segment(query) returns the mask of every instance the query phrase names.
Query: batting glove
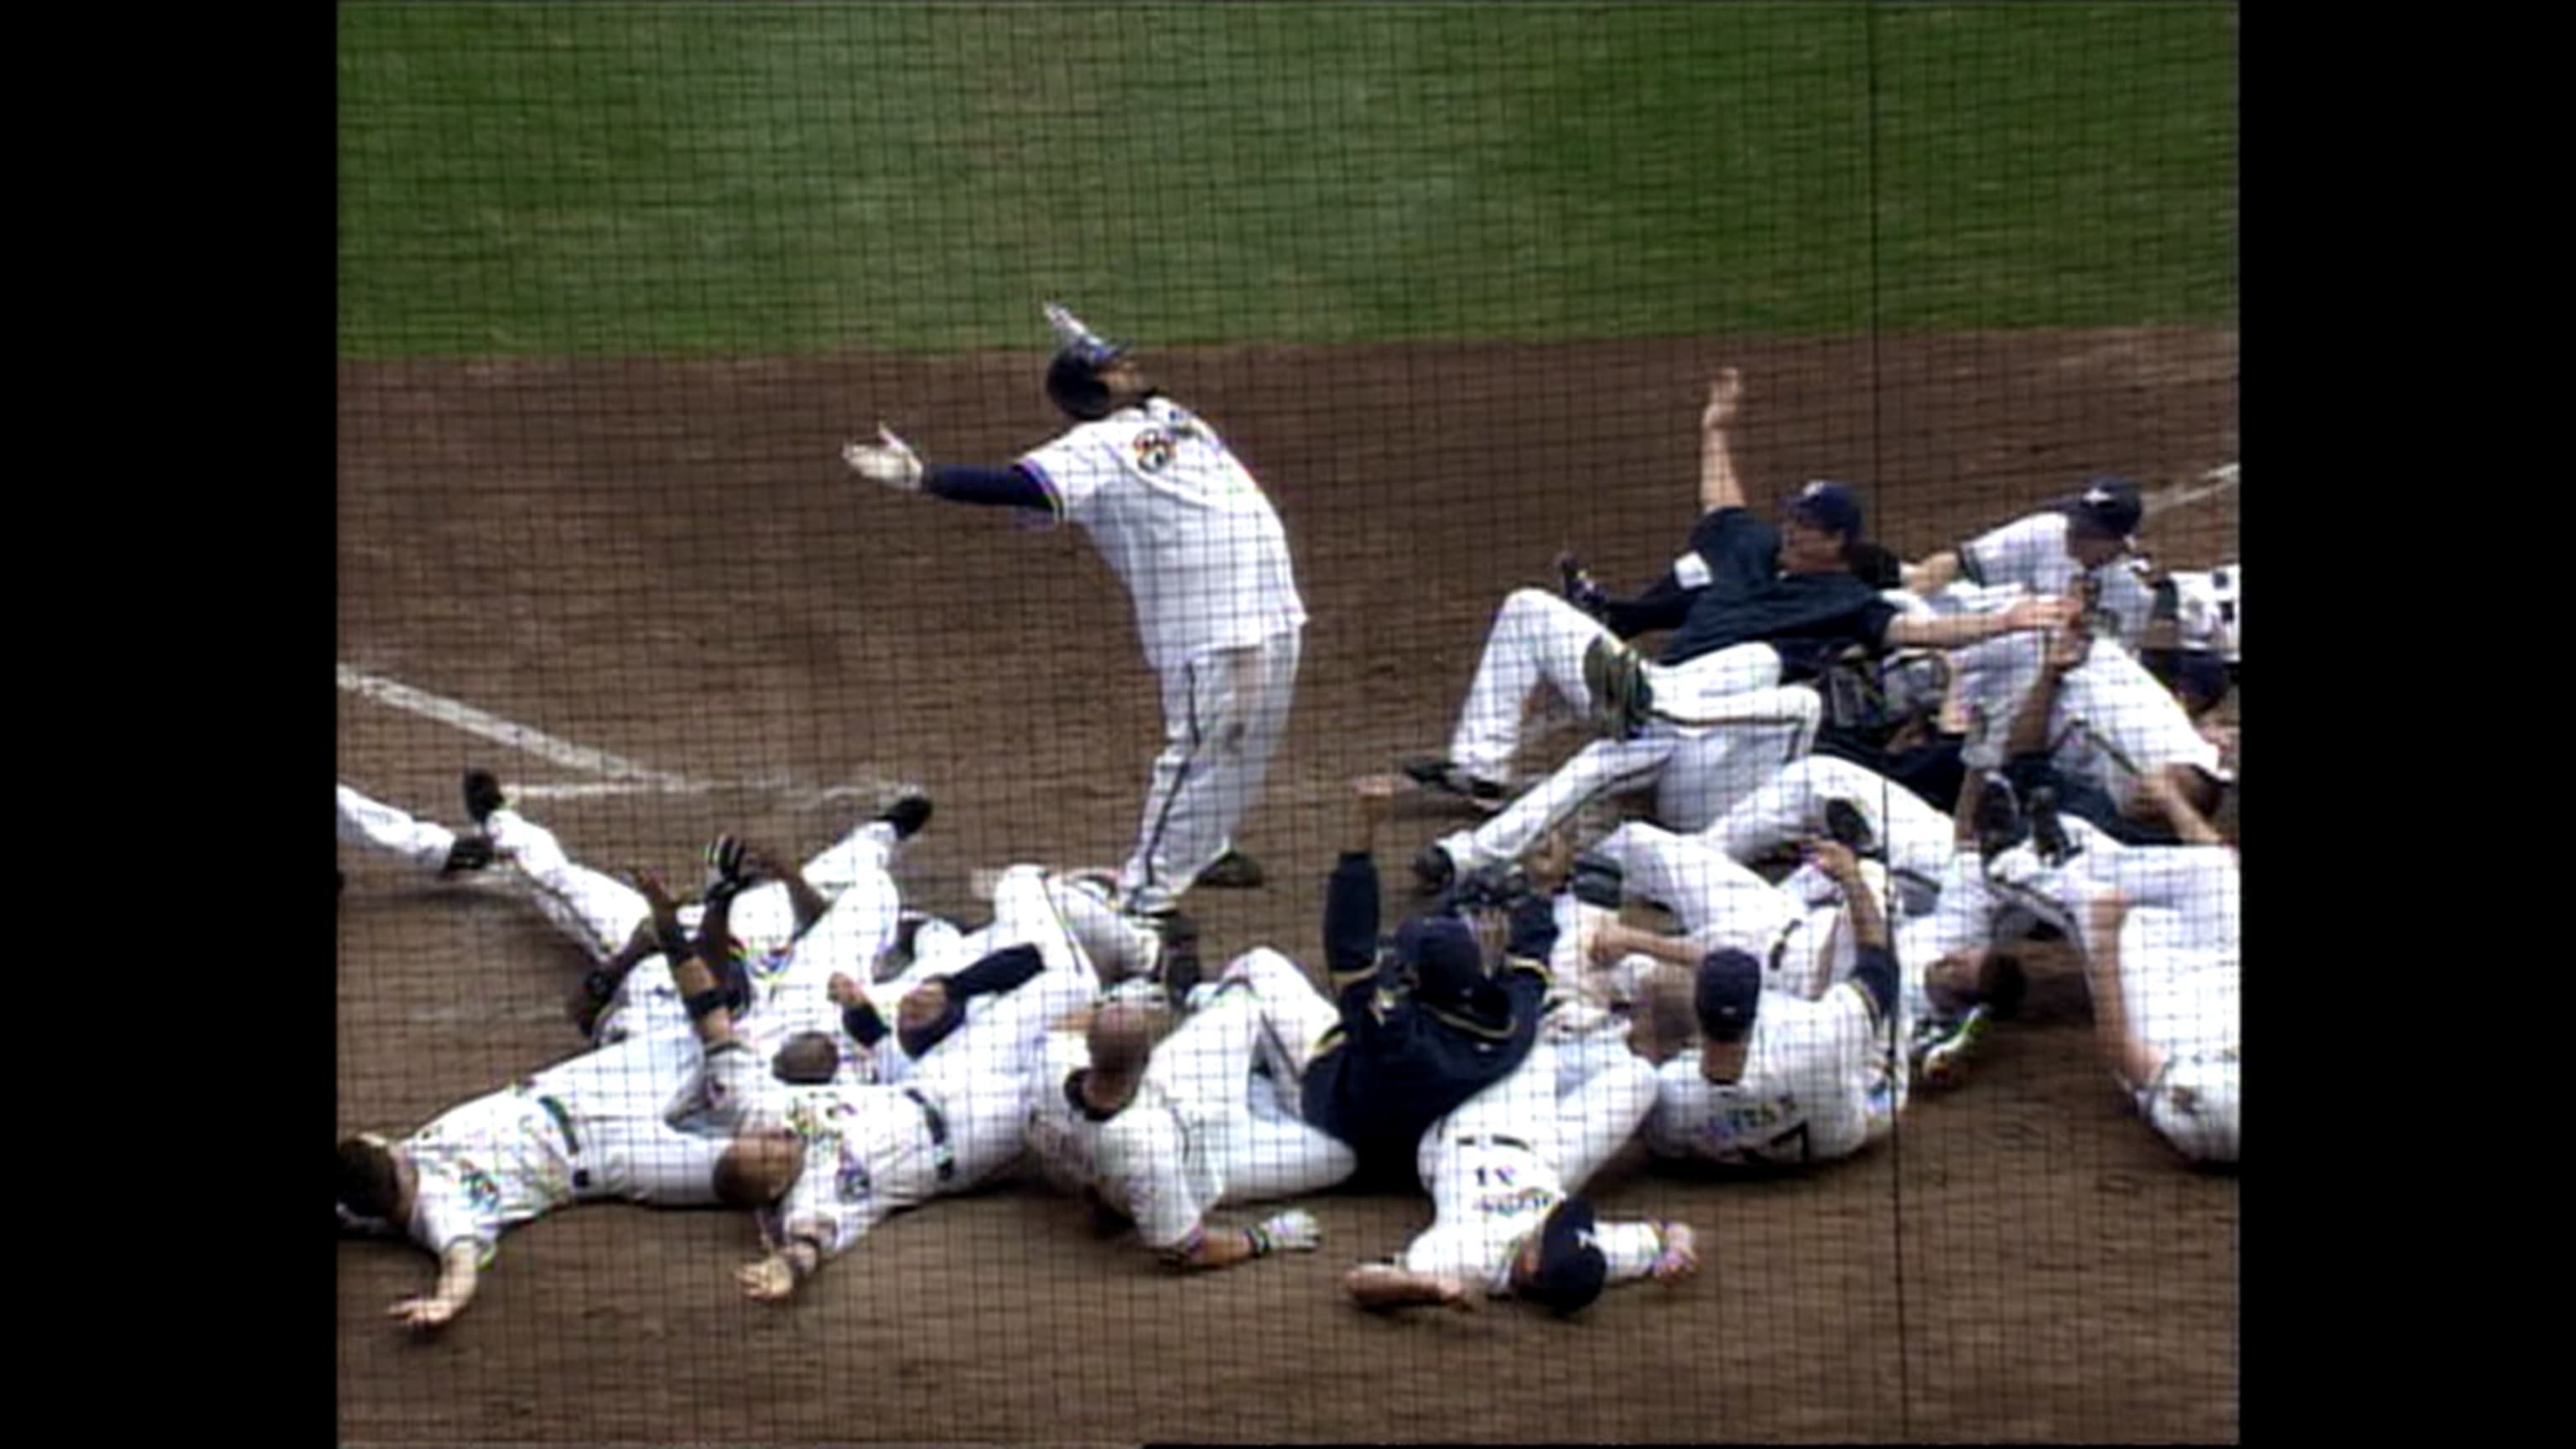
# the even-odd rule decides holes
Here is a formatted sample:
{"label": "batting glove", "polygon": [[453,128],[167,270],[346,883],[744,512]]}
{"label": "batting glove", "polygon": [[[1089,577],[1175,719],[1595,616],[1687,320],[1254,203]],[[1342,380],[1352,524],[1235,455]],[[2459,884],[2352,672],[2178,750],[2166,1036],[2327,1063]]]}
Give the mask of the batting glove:
{"label": "batting glove", "polygon": [[1314,1251],[1320,1244],[1322,1236],[1319,1224],[1311,1213],[1301,1209],[1290,1209],[1277,1214],[1248,1230],[1256,1258],[1280,1251]]}
{"label": "batting glove", "polygon": [[746,845],[739,837],[728,834],[720,836],[706,847],[703,854],[706,872],[703,896],[709,900],[738,893],[752,883],[752,874],[746,866]]}
{"label": "batting glove", "polygon": [[870,480],[907,492],[919,492],[924,470],[920,459],[910,446],[880,423],[877,439],[874,443],[849,443],[843,449],[844,462],[854,471]]}

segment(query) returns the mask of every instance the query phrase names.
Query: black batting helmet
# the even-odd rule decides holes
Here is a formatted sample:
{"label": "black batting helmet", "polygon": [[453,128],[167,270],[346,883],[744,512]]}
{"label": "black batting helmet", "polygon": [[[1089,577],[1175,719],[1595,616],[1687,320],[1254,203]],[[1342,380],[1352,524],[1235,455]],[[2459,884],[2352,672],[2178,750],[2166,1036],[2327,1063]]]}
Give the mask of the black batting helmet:
{"label": "black batting helmet", "polygon": [[1099,376],[1104,369],[1127,354],[1127,346],[1093,339],[1069,343],[1058,350],[1050,361],[1044,382],[1050,399],[1069,416],[1087,421],[1103,418],[1115,409],[1109,386]]}

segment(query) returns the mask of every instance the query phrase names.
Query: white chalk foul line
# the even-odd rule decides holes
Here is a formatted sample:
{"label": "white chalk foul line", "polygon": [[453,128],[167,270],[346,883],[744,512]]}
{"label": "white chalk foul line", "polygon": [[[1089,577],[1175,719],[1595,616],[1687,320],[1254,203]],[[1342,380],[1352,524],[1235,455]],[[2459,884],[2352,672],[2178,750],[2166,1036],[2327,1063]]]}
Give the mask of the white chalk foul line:
{"label": "white chalk foul line", "polygon": [[456,728],[561,766],[608,778],[591,782],[510,783],[506,793],[525,799],[583,799],[642,794],[695,795],[719,792],[773,792],[786,796],[791,809],[805,810],[848,799],[874,804],[921,791],[916,784],[868,776],[852,784],[818,787],[780,776],[705,782],[654,769],[614,754],[566,741],[450,699],[341,664],[337,666],[338,686],[344,691]]}
{"label": "white chalk foul line", "polygon": [[339,664],[336,669],[341,690],[401,709],[569,768],[684,792],[700,788],[682,777],[658,771],[616,755],[565,741],[465,704]]}

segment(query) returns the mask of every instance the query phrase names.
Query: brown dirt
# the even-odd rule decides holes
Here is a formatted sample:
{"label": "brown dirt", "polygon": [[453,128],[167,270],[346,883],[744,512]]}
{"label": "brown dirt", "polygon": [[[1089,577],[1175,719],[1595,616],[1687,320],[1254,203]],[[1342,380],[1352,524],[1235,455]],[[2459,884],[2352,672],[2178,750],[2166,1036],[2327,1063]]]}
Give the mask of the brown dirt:
{"label": "brown dirt", "polygon": [[[1616,1165],[1596,1185],[1605,1216],[1667,1215],[1699,1225],[1710,1269],[1681,1290],[1621,1289],[1573,1325],[1499,1305],[1475,1315],[1372,1319],[1338,1300],[1339,1271],[1400,1246],[1428,1205],[1399,1195],[1320,1198],[1325,1251],[1184,1281],[1027,1183],[896,1218],[783,1310],[741,1301],[729,1277],[755,1243],[740,1217],[601,1206],[514,1232],[470,1314],[435,1341],[409,1342],[382,1314],[432,1276],[426,1256],[389,1244],[339,1249],[340,1430],[356,1441],[833,1440],[2224,1440],[2236,1436],[2236,1181],[2187,1170],[2121,1103],[2090,1054],[2081,982],[2052,960],[2027,1015],[1957,1094],[1920,1100],[1889,1148],[1795,1179],[1737,1183]],[[340,374],[340,661],[711,788],[551,799],[532,807],[588,859],[685,868],[709,833],[737,827],[796,853],[823,845],[867,802],[812,800],[820,786],[923,781],[940,809],[900,872],[915,903],[970,916],[969,871],[1013,860],[1111,864],[1127,849],[1160,721],[1123,594],[1084,540],[858,485],[836,463],[839,441],[882,416],[935,458],[1002,460],[1051,431],[1030,356],[350,366]],[[1876,532],[1911,557],[2111,469],[2160,486],[2236,457],[2233,334],[2124,332],[1868,340],[1222,352],[1152,358],[1176,393],[1222,426],[1279,502],[1313,617],[1292,730],[1243,842],[1273,873],[1265,891],[1194,896],[1212,954],[1267,941],[1310,959],[1346,780],[1444,741],[1493,607],[1572,545],[1617,589],[1640,585],[1680,549],[1693,515],[1697,409],[1711,368],[1737,362],[1750,378],[1740,455],[1758,496],[1825,474],[1864,482]],[[441,886],[341,851],[338,1121],[398,1130],[577,1047],[558,1010],[578,954],[489,888]],[[515,783],[579,784],[599,777],[343,692],[338,775],[376,795],[451,820],[457,770],[486,763]],[[2234,554],[2232,494],[2152,521],[2149,543],[2178,567]]]}

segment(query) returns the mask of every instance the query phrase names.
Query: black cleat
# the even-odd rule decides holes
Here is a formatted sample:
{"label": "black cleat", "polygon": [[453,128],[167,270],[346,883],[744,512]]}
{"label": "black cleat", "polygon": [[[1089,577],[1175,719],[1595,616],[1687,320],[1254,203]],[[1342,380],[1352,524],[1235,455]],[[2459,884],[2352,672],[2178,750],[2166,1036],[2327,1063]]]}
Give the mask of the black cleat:
{"label": "black cleat", "polygon": [[1403,762],[1401,772],[1424,789],[1457,797],[1489,812],[1499,810],[1506,801],[1507,789],[1499,783],[1473,777],[1445,758],[1424,758]]}
{"label": "black cleat", "polygon": [[2081,852],[2067,832],[2056,808],[2056,797],[2053,789],[2041,787],[2033,790],[2026,810],[2032,843],[2041,860],[2051,867],[2061,866]]}
{"label": "black cleat", "polygon": [[1161,940],[1154,973],[1163,988],[1167,1000],[1176,1011],[1204,977],[1199,950],[1199,931],[1194,921],[1184,913],[1174,910],[1154,917],[1154,926]]}
{"label": "black cleat", "polygon": [[898,800],[877,817],[892,828],[898,841],[909,840],[925,826],[933,815],[933,804],[927,796],[911,795]]}
{"label": "black cleat", "polygon": [[1217,889],[1258,889],[1264,884],[1266,876],[1258,862],[1236,850],[1230,849],[1196,877],[1194,885]]}
{"label": "black cleat", "polygon": [[479,825],[485,825],[493,812],[504,807],[506,801],[497,778],[488,770],[468,769],[462,777],[462,795],[466,814]]}
{"label": "black cleat", "polygon": [[1823,812],[1827,837],[1845,846],[1858,856],[1870,856],[1878,850],[1878,842],[1866,817],[1856,805],[1849,800],[1834,798],[1827,801]]}
{"label": "black cleat", "polygon": [[2000,774],[1989,772],[1984,778],[1973,826],[1981,856],[1988,860],[2022,841],[2029,834],[2016,795],[2010,783]]}
{"label": "black cleat", "polygon": [[1412,868],[1418,890],[1423,896],[1436,896],[1449,889],[1457,879],[1455,864],[1443,848],[1435,842],[1425,846],[1413,861]]}
{"label": "black cleat", "polygon": [[483,870],[491,865],[495,857],[493,845],[488,837],[480,834],[463,834],[457,836],[440,870],[442,876],[453,875],[462,872]]}

